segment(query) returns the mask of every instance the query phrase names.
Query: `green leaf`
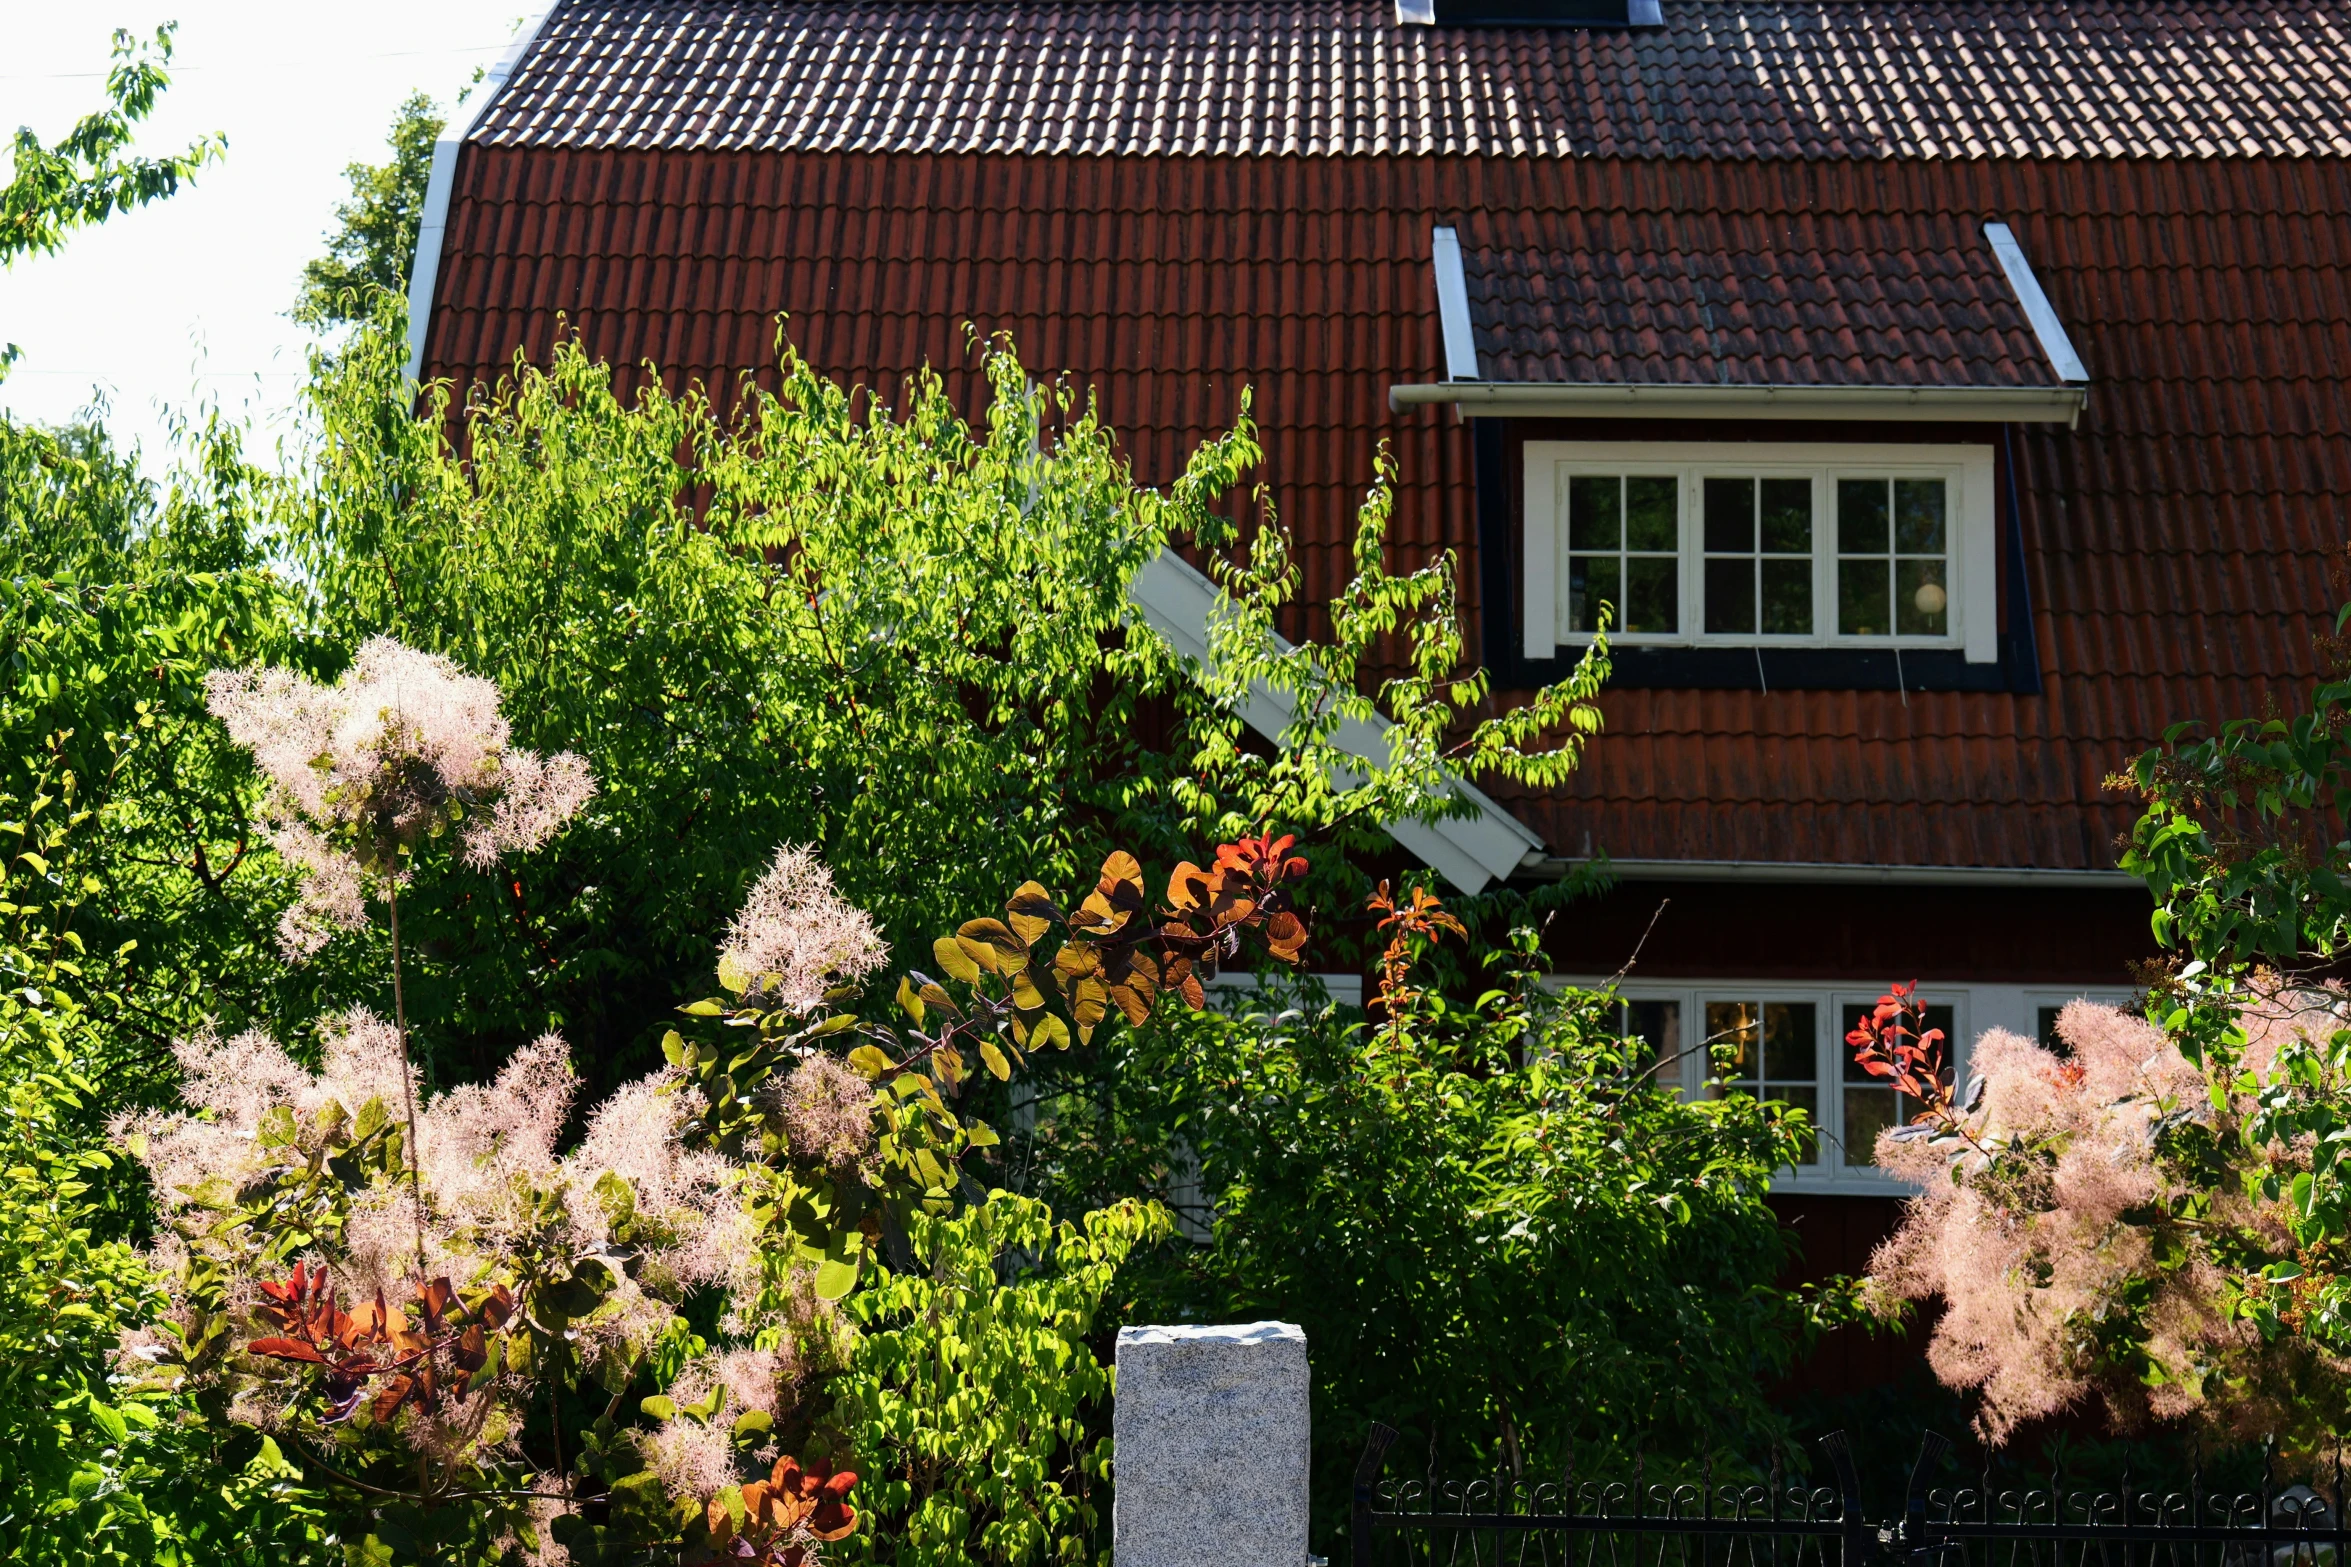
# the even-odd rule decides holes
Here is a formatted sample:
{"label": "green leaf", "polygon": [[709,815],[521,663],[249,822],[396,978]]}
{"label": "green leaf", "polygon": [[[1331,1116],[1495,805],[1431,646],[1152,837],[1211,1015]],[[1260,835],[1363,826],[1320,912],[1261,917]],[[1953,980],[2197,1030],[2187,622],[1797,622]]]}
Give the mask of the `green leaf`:
{"label": "green leaf", "polygon": [[128,1439],[129,1428],[124,1416],[110,1405],[92,1399],[88,1406],[89,1413],[94,1421],[112,1442],[119,1445]]}
{"label": "green leaf", "polygon": [[950,977],[967,984],[978,982],[982,975],[982,968],[964,942],[955,937],[939,937],[933,943],[934,958]]}
{"label": "green leaf", "polygon": [[814,1292],[818,1298],[829,1301],[838,1301],[846,1297],[855,1289],[859,1275],[861,1259],[838,1260],[829,1258],[817,1268],[813,1286]]}
{"label": "green leaf", "polygon": [[661,1421],[673,1421],[679,1417],[679,1407],[672,1398],[664,1394],[657,1394],[641,1399],[640,1409],[649,1418]]}

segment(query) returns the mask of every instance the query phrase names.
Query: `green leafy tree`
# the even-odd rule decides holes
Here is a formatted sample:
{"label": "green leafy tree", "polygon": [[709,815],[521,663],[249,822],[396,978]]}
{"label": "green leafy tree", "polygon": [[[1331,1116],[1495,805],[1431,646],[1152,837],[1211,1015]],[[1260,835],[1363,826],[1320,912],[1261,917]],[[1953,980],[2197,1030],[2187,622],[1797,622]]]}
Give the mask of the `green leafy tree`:
{"label": "green leafy tree", "polygon": [[100,812],[83,793],[63,735],[52,735],[0,804],[0,1100],[0,1434],[0,1555],[14,1561],[87,1564],[323,1562],[329,1545],[314,1498],[272,1443],[250,1433],[220,1434],[186,1423],[178,1399],[133,1387],[113,1367],[120,1333],[147,1320],[162,1302],[156,1278],[123,1241],[122,1194],[103,1144],[113,1053],[107,1020],[125,1010],[119,967],[82,937],[84,904],[105,891],[91,852],[104,838]]}
{"label": "green leafy tree", "polygon": [[[1486,716],[1481,678],[1453,674],[1461,649],[1449,560],[1397,577],[1384,571],[1386,488],[1374,485],[1337,638],[1294,649],[1271,635],[1272,614],[1297,585],[1278,526],[1243,542],[1219,510],[1260,456],[1248,421],[1202,447],[1165,492],[1137,487],[1107,431],[1073,392],[1035,387],[1007,350],[986,361],[995,396],[980,427],[966,425],[936,380],[919,379],[901,410],[878,409],[787,353],[779,393],[746,386],[725,418],[700,393],[617,395],[610,371],[565,345],[544,369],[525,365],[466,409],[416,409],[386,316],[326,366],[314,395],[320,439],[315,479],[288,493],[277,537],[303,569],[321,628],[346,647],[381,633],[446,654],[501,685],[524,743],[579,749],[609,786],[577,830],[491,897],[421,879],[402,907],[420,956],[409,1002],[427,1047],[457,1073],[558,1020],[595,1073],[650,1059],[662,1013],[706,973],[713,932],[777,843],[812,844],[893,943],[922,942],[1031,877],[1059,895],[1082,892],[1111,847],[1167,858],[1283,820],[1318,842],[1386,849],[1381,820],[1461,810],[1453,773],[1556,777],[1596,723],[1597,657],[1526,711]],[[1136,616],[1128,589],[1161,549],[1243,545],[1207,670],[1193,670]],[[1297,715],[1275,756],[1245,734],[1236,696],[1255,682],[1292,694]],[[1377,710],[1392,723],[1392,749],[1367,763],[1338,746],[1341,724]],[[1381,684],[1373,652],[1406,649],[1405,674]]]}
{"label": "green leafy tree", "polygon": [[389,158],[381,164],[354,162],[344,169],[351,196],[335,208],[336,231],[330,236],[327,254],[305,264],[293,318],[318,330],[340,327],[371,318],[381,295],[405,297],[419,235],[435,143],[446,121],[429,95],[415,93],[399,106],[389,136]]}
{"label": "green leafy tree", "polygon": [[[132,154],[135,126],[149,115],[167,84],[174,24],[166,24],[144,43],[125,29],[113,34],[113,63],[105,83],[106,107],[82,117],[58,144],[46,144],[30,128],[19,127],[12,146],[13,164],[8,184],[0,187],[0,266],[9,266],[22,256],[54,253],[73,230],[167,197],[225,150],[225,137],[200,138],[181,153],[158,158]],[[17,354],[12,344],[0,352],[0,374]]]}
{"label": "green leafy tree", "polygon": [[346,970],[287,975],[270,955],[270,931],[291,884],[253,826],[258,795],[247,766],[205,709],[204,676],[217,664],[294,650],[293,599],[241,540],[257,501],[230,429],[210,427],[195,470],[178,470],[164,499],[91,429],[55,436],[0,427],[0,459],[21,482],[0,485],[0,616],[0,790],[29,799],[37,772],[55,763],[70,770],[96,826],[81,863],[97,886],[74,910],[75,933],[107,963],[106,1001],[100,1008],[110,1100],[115,1106],[171,1094],[170,1041],[213,1015],[232,1028],[305,1014],[314,991]]}
{"label": "green leafy tree", "polygon": [[865,1558],[897,1567],[1026,1567],[1039,1562],[1081,1567],[1110,1560],[1103,1515],[1112,1452],[1104,1426],[1112,1379],[1089,1342],[1116,1307],[1115,1280],[1131,1253],[1166,1238],[1170,1218],[1158,1206],[1126,1201],[1062,1223],[1037,1199],[997,1190],[953,1217],[920,1217],[910,1230],[910,1268],[886,1273],[850,1301],[861,1332],[848,1368],[831,1386],[873,1525],[857,1539]]}

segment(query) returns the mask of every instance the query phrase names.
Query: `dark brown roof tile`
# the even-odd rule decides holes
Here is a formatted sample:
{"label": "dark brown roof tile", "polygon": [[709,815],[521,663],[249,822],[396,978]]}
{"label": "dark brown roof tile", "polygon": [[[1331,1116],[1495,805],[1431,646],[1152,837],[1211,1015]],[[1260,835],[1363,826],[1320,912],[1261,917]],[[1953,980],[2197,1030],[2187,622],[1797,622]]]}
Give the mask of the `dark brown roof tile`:
{"label": "dark brown roof tile", "polygon": [[2292,156],[2351,153],[2351,29],[2332,0],[1665,0],[1662,29],[1399,27],[1390,0],[956,0],[944,4],[566,0],[474,134],[488,145],[1100,156],[1882,157],[2005,158]]}

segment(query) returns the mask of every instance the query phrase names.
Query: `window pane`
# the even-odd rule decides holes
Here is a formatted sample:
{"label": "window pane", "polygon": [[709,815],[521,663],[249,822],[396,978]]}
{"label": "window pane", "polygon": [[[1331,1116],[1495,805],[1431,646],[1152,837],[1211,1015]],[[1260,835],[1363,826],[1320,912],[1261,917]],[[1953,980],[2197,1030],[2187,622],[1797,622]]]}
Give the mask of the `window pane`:
{"label": "window pane", "polygon": [[1812,548],[1811,480],[1781,478],[1762,480],[1761,509],[1762,550],[1767,553],[1809,554]]}
{"label": "window pane", "polygon": [[1680,545],[1678,521],[1678,481],[1671,476],[1661,477],[1630,477],[1625,480],[1626,546],[1629,550],[1678,551]]}
{"label": "window pane", "polygon": [[1750,555],[1732,558],[1708,558],[1704,567],[1705,599],[1705,629],[1711,633],[1753,633],[1756,628],[1755,560]]}
{"label": "window pane", "polygon": [[1940,559],[1901,559],[1896,562],[1896,593],[1897,629],[1905,635],[1944,635],[1948,628],[1948,594],[1945,579],[1945,562]]}
{"label": "window pane", "polygon": [[1570,479],[1570,549],[1616,549],[1621,543],[1620,479],[1612,476],[1583,476]]}
{"label": "window pane", "polygon": [[1895,533],[1897,552],[1907,554],[1945,554],[1946,494],[1944,481],[1937,479],[1899,479],[1894,481]]}
{"label": "window pane", "polygon": [[1752,1082],[1756,1075],[1759,1009],[1749,1002],[1708,1002],[1705,1010],[1707,1042],[1710,1048],[1731,1047],[1734,1059],[1726,1074],[1732,1078]]}
{"label": "window pane", "polygon": [[2062,1008],[2057,1006],[2044,1006],[2037,1009],[2037,1041],[2042,1047],[2061,1055],[2070,1055],[2070,1048],[2060,1040],[2057,1031],[2057,1019]]}
{"label": "window pane", "polygon": [[1622,596],[1619,579],[1619,558],[1610,556],[1571,556],[1569,580],[1570,627],[1574,631],[1589,632],[1597,629],[1602,602],[1618,607],[1621,630]]}
{"label": "window pane", "polygon": [[1627,1036],[1641,1041],[1643,1069],[1660,1073],[1668,1082],[1678,1076],[1678,1068],[1671,1065],[1679,1051],[1679,1003],[1674,1001],[1635,1000],[1624,1003],[1621,1026]]}
{"label": "window pane", "polygon": [[1842,553],[1886,553],[1888,549],[1888,482],[1882,479],[1843,479],[1838,482],[1838,528],[1839,548]]}
{"label": "window pane", "polygon": [[1627,594],[1623,629],[1629,632],[1650,633],[1670,633],[1677,629],[1678,559],[1671,557],[1633,557],[1627,561]]}
{"label": "window pane", "polygon": [[1711,478],[1704,479],[1703,492],[1704,518],[1704,547],[1709,553],[1751,553],[1755,548],[1755,481],[1747,478]]}
{"label": "window pane", "polygon": [[1812,564],[1809,558],[1801,559],[1766,559],[1761,563],[1762,633],[1773,635],[1809,635],[1813,628],[1812,599],[1813,591]]}
{"label": "window pane", "polygon": [[1882,559],[1840,560],[1838,567],[1838,631],[1846,635],[1873,636],[1888,634],[1889,562]]}
{"label": "window pane", "polygon": [[1763,1009],[1764,1039],[1763,1059],[1765,1080],[1775,1082],[1810,1082],[1817,1079],[1815,1006],[1809,1003],[1767,1003]]}
{"label": "window pane", "polygon": [[1844,1130],[1844,1163],[1848,1166],[1869,1166],[1874,1164],[1874,1147],[1880,1133],[1892,1127],[1896,1120],[1896,1096],[1891,1089],[1848,1087],[1843,1091]]}

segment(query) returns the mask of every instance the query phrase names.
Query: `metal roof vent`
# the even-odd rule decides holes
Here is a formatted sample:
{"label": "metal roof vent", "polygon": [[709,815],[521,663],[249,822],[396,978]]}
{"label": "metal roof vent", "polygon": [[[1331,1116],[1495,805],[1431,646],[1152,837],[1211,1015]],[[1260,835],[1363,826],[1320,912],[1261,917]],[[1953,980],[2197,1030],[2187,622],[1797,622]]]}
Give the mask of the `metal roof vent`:
{"label": "metal roof vent", "polygon": [[1662,27],[1661,0],[1396,0],[1396,14],[1399,25],[1526,27]]}

